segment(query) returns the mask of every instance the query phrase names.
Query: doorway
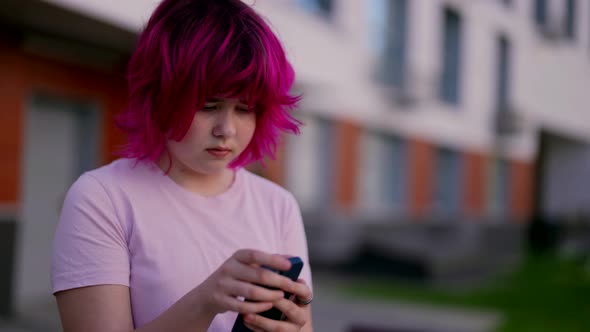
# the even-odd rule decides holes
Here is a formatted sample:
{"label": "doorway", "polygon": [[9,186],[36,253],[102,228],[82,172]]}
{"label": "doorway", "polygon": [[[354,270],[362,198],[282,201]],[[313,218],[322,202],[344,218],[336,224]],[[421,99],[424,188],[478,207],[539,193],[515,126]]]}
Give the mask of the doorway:
{"label": "doorway", "polygon": [[98,107],[93,103],[41,94],[37,94],[29,100],[25,114],[22,169],[20,221],[17,225],[17,242],[15,286],[15,312],[24,319],[46,324],[58,322],[57,309],[51,292],[50,267],[54,234],[64,198],[69,187],[83,172],[98,166],[102,126]]}

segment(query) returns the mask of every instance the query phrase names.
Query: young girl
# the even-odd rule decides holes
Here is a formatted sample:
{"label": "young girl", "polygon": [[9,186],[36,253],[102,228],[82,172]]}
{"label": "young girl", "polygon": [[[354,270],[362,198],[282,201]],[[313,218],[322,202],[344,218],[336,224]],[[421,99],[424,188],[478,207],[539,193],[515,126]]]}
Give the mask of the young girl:
{"label": "young girl", "polygon": [[[56,233],[52,269],[52,282],[65,332],[192,331],[230,332],[238,313],[244,314],[246,326],[255,331],[312,331],[310,308],[312,293],[306,241],[299,208],[292,195],[278,186],[244,170],[243,166],[274,153],[281,132],[297,133],[299,123],[288,113],[299,99],[288,94],[295,76],[280,43],[267,24],[248,6],[237,0],[165,0],[157,8],[139,39],[138,46],[129,64],[129,107],[117,120],[117,125],[130,136],[122,159],[82,175],[68,191]],[[296,282],[260,267],[264,265],[286,271],[291,265],[285,256],[300,256],[305,264],[300,280]],[[257,314],[274,306],[287,315],[284,321],[267,319]],[[294,293],[296,301],[284,299],[284,292]]]}

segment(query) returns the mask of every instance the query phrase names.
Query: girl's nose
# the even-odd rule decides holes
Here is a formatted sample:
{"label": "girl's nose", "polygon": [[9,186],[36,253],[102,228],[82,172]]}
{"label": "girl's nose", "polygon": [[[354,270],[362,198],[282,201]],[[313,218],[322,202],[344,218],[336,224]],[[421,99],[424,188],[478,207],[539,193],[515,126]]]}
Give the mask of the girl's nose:
{"label": "girl's nose", "polygon": [[213,130],[213,134],[215,137],[226,138],[235,136],[236,132],[236,129],[234,121],[234,113],[232,109],[228,107],[226,107],[217,113],[216,121]]}

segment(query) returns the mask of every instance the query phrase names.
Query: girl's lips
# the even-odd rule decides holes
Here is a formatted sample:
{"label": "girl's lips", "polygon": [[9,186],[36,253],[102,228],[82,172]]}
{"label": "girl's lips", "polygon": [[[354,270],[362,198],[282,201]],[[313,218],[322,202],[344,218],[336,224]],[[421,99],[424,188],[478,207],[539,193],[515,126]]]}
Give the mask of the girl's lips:
{"label": "girl's lips", "polygon": [[208,153],[218,158],[223,158],[230,154],[232,150],[215,148],[211,148],[206,150]]}

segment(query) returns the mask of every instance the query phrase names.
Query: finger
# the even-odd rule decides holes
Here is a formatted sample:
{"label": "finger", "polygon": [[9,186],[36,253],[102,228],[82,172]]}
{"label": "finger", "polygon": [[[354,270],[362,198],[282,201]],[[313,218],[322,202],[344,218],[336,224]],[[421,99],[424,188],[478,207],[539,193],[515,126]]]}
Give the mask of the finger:
{"label": "finger", "polygon": [[304,300],[308,300],[313,297],[311,296],[313,295],[311,290],[304,282],[300,282],[301,278],[297,282],[293,282],[285,288],[281,288],[286,292],[288,292],[294,295],[301,300],[306,301]]}
{"label": "finger", "polygon": [[267,318],[259,315],[253,314],[249,314],[244,316],[244,321],[247,326],[251,326],[259,331],[275,331],[296,332],[300,332],[300,327],[291,322],[287,321],[280,321]]}
{"label": "finger", "polygon": [[222,302],[224,306],[227,310],[244,314],[254,314],[266,311],[272,308],[272,302],[254,302],[242,301],[230,296],[225,296]]}
{"label": "finger", "polygon": [[247,323],[244,323],[244,327],[245,326],[254,332],[267,332],[254,326]]}
{"label": "finger", "polygon": [[244,264],[235,260],[233,263],[226,264],[223,268],[223,273],[229,276],[229,277],[243,281],[277,289],[286,290],[294,289],[295,282],[286,277],[267,269]]}
{"label": "finger", "polygon": [[298,299],[304,302],[308,301],[311,299],[313,299],[313,292],[304,279],[298,279],[296,283],[304,285],[308,288],[305,290],[302,288],[304,295],[301,295],[297,296]]}
{"label": "finger", "polygon": [[267,302],[274,302],[284,297],[283,291],[279,290],[272,290],[250,283],[228,278],[225,278],[220,281],[221,288],[225,294],[237,297],[244,297],[244,298],[252,301]]}
{"label": "finger", "polygon": [[290,261],[285,257],[281,255],[275,254],[271,254],[264,252],[252,249],[244,249],[236,251],[233,256],[236,260],[244,264],[252,265],[250,264],[264,265],[274,269],[285,271],[289,269],[291,265]]}
{"label": "finger", "polygon": [[295,282],[301,283],[307,286],[307,283],[304,279],[300,278]]}
{"label": "finger", "polygon": [[286,299],[282,299],[273,303],[273,306],[280,311],[286,316],[288,321],[292,322],[299,326],[305,325],[307,321],[306,313],[303,308],[291,301]]}

